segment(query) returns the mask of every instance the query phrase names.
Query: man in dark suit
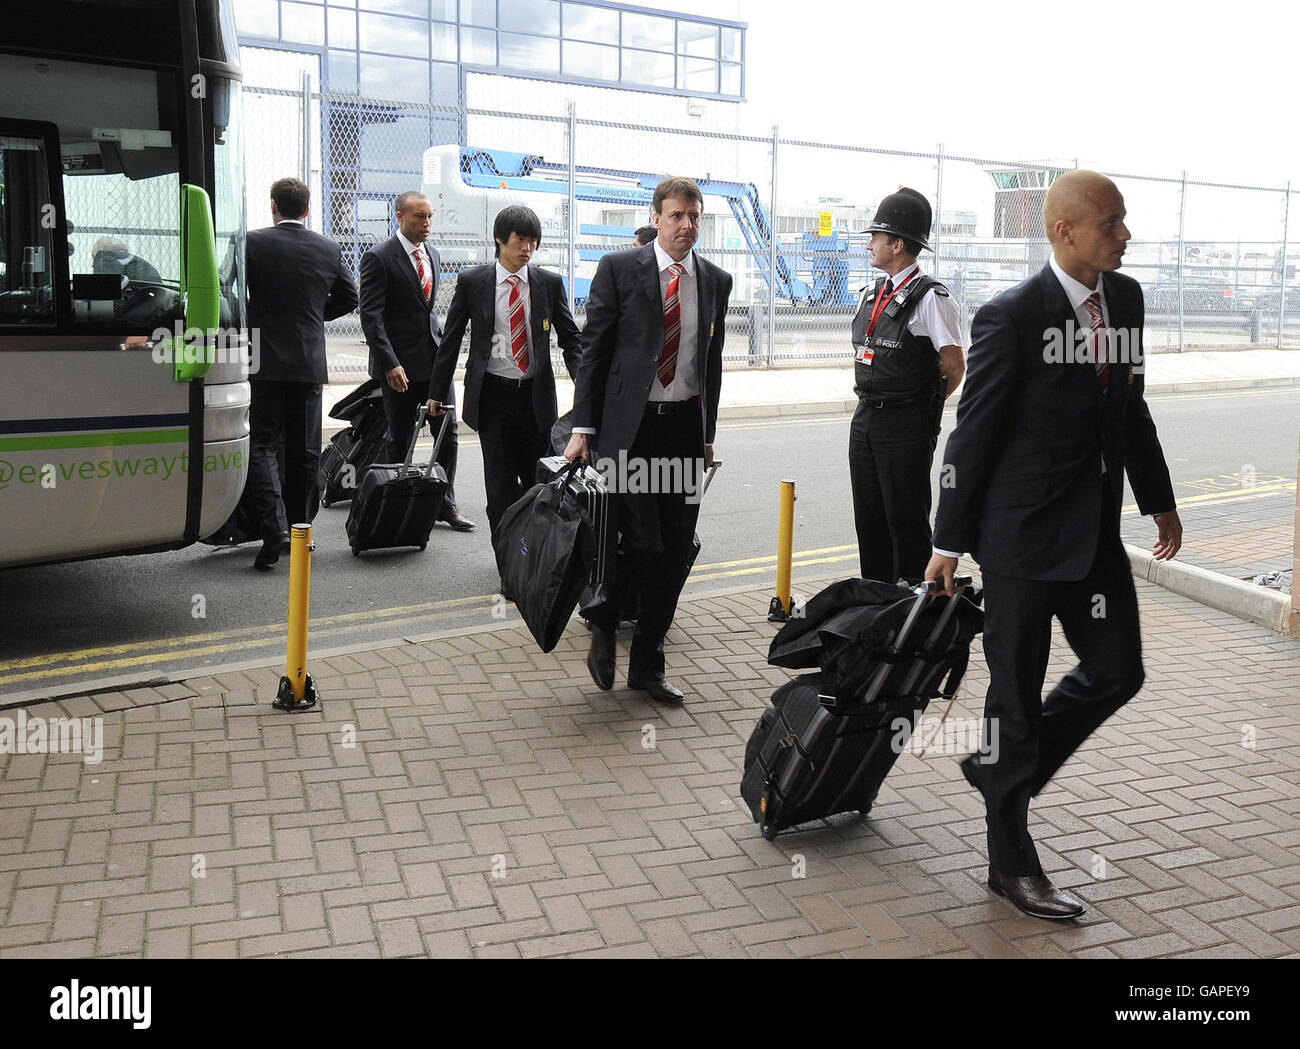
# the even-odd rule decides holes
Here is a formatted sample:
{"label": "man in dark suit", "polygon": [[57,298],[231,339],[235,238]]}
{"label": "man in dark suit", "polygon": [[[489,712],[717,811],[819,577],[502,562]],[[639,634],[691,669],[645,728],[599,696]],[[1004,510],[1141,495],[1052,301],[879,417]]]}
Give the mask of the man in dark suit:
{"label": "man in dark suit", "polygon": [[[582,357],[576,382],[573,435],[564,453],[567,459],[599,453],[597,465],[616,494],[611,504],[625,543],[617,571],[645,577],[630,655],[627,684],[665,702],[681,703],[685,695],[665,678],[663,644],[690,567],[703,465],[711,465],[720,391],[726,315],[732,276],[694,253],[702,209],[702,193],[690,178],[666,178],[653,194],[653,220],[658,233],[652,244],[633,250],[609,253],[601,259],[587,299]],[[592,629],[588,668],[600,689],[613,687],[619,587],[607,578],[610,599],[586,611]],[[669,484],[638,484],[636,477],[668,479]]]}
{"label": "man in dark suit", "polygon": [[[960,764],[966,779],[984,794],[987,810],[990,888],[1032,916],[1063,919],[1083,913],[1079,899],[1054,887],[1043,872],[1027,824],[1029,802],[1094,729],[1139,691],[1144,681],[1136,592],[1118,526],[1126,470],[1141,513],[1154,516],[1158,530],[1155,557],[1172,558],[1181,546],[1182,530],[1166,462],[1143,393],[1142,357],[1143,297],[1137,281],[1117,273],[1129,237],[1122,195],[1108,178],[1088,170],[1060,176],[1047,193],[1043,212],[1054,255],[1044,270],[986,304],[974,317],[966,383],[945,455],[932,558],[925,578],[942,579],[950,595],[959,555],[971,552],[982,568],[986,614],[984,646],[991,677],[985,704],[986,752],[994,726],[998,734],[997,760],[969,757]],[[1042,699],[1053,615],[1080,662]]]}
{"label": "man in dark suit", "polygon": [[488,520],[494,541],[503,512],[535,483],[537,459],[549,454],[551,428],[557,418],[557,397],[550,355],[550,333],[554,327],[570,378],[576,374],[581,338],[568,306],[561,277],[528,263],[542,240],[539,217],[528,207],[516,205],[503,209],[493,222],[497,262],[465,270],[459,275],[429,385],[430,409],[436,413],[448,397],[466,326],[472,330],[466,373],[463,418],[479,435],[483,458]]}
{"label": "man in dark suit", "polygon": [[[426,402],[434,358],[441,332],[434,309],[441,257],[428,241],[432,220],[432,206],[428,198],[417,191],[403,192],[396,200],[397,234],[363,254],[360,266],[360,320],[370,353],[370,376],[381,382],[387,423],[387,457],[389,462],[402,462],[406,457],[420,406]],[[472,530],[474,524],[461,516],[455,502],[454,484],[457,455],[456,422],[452,420],[438,457],[450,483],[439,519],[459,531]]]}
{"label": "man in dark suit", "polygon": [[[306,228],[303,221],[308,212],[310,191],[306,184],[294,177],[277,180],[270,189],[273,226],[247,233],[246,267],[249,296],[249,324],[257,341],[256,372],[251,375],[249,498],[264,541],[253,566],[268,571],[289,547],[289,526],[312,522],[319,505],[322,387],[328,380],[324,322],[351,312],[358,304],[358,293],[336,243]],[[281,484],[277,452],[282,439],[285,447],[284,491]]]}

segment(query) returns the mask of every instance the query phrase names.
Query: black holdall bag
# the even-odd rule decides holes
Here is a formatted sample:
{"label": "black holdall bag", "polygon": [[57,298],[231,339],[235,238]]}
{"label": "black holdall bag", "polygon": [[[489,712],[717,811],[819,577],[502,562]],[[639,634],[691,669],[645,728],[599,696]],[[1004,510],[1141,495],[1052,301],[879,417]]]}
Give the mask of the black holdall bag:
{"label": "black holdall bag", "polygon": [[575,492],[573,478],[587,467],[583,459],[577,458],[547,483],[536,485],[505,511],[498,526],[494,546],[503,592],[510,595],[542,652],[549,652],[557,645],[585,587],[597,552],[596,537],[581,497]]}
{"label": "black holdall bag", "polygon": [[421,404],[405,463],[372,465],[362,474],[346,522],[347,538],[355,556],[365,550],[413,546],[424,550],[444,502],[449,483],[444,469],[436,460],[454,408],[448,406],[443,412],[443,421],[427,465],[422,468],[411,467],[414,451],[428,411],[427,405]]}
{"label": "black holdall bag", "polygon": [[348,427],[336,434],[322,452],[319,469],[319,485],[322,507],[352,501],[363,470],[376,462],[383,453],[386,436],[386,420],[383,408],[381,385],[377,380],[371,379],[357,387],[330,410],[329,417],[348,422]]}
{"label": "black holdall bag", "polygon": [[[954,698],[969,656],[969,622],[982,617],[977,606],[981,595],[969,588],[969,577],[958,577],[959,594],[950,600],[924,584],[909,592],[903,587],[887,587],[908,595],[904,600],[834,609],[853,596],[883,593],[845,585],[813,609],[832,618],[863,608],[875,610],[857,644],[878,628],[884,630],[884,643],[873,641],[864,648],[844,643],[831,655],[806,645],[792,656],[788,646],[779,654],[806,666],[810,657],[825,656],[835,669],[835,684],[826,672],[804,675],[778,689],[748,741],[740,793],[769,841],[783,828],[849,811],[867,815],[885,778],[910,739],[917,721],[934,697]],[[861,683],[850,697],[845,691],[848,682]]]}

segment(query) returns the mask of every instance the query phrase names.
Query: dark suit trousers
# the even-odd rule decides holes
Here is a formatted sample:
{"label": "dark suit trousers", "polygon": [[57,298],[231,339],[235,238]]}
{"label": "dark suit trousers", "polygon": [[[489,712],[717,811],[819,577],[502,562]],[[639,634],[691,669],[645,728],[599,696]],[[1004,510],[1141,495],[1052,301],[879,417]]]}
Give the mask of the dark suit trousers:
{"label": "dark suit trousers", "polygon": [[936,440],[932,407],[927,405],[873,406],[860,399],[850,427],[848,461],[862,577],[891,583],[903,578],[919,582],[932,555],[930,522],[931,498],[930,474]]}
{"label": "dark suit trousers", "polygon": [[533,404],[531,379],[521,386],[485,374],[480,394],[478,426],[487,500],[487,515],[493,540],[504,512],[536,483],[537,460],[549,453],[549,433],[537,429]]}
{"label": "dark suit trousers", "polygon": [[[1088,575],[1081,581],[1061,582],[1022,579],[985,571],[983,575],[985,619],[984,647],[991,678],[985,704],[985,734],[981,773],[987,808],[988,845],[990,864],[1006,876],[1035,875],[1042,871],[1027,825],[1028,805],[1078,747],[1102,723],[1140,690],[1144,679],[1137,600],[1129,563],[1118,533],[1112,496],[1107,485],[1103,495],[1098,549]],[[1053,615],[1060,621],[1067,641],[1080,661],[1044,699],[1040,699],[1049,656]]]}
{"label": "dark suit trousers", "polygon": [[[251,379],[250,436],[251,452],[248,482],[250,503],[264,540],[271,540],[294,524],[311,524],[319,507],[319,467],[321,443],[322,389],[319,385]],[[284,484],[282,489],[278,452],[282,440],[285,448]]]}
{"label": "dark suit trousers", "polygon": [[[688,501],[683,485],[681,491],[618,494],[612,501],[617,529],[622,533],[623,555],[606,573],[608,600],[585,611],[594,627],[615,632],[620,618],[638,614],[629,657],[629,677],[642,680],[663,676],[665,666],[663,644],[688,575],[700,501]],[[677,459],[693,471],[691,488],[698,494],[702,477],[703,436],[700,432],[699,407],[692,400],[690,409],[670,415],[646,413],[628,456],[628,462]],[[629,590],[620,584],[620,578],[644,580],[638,608],[620,609],[620,600]]]}
{"label": "dark suit trousers", "polygon": [[[428,401],[428,380],[408,380],[408,388],[403,394],[393,390],[381,376],[383,402],[387,425],[386,463],[403,463],[410,448],[415,423],[420,406]],[[447,474],[449,484],[444,509],[455,506],[454,483],[457,458],[457,423],[454,419],[449,422],[447,435],[436,459]],[[429,424],[435,436],[442,423],[441,417],[430,417]]]}

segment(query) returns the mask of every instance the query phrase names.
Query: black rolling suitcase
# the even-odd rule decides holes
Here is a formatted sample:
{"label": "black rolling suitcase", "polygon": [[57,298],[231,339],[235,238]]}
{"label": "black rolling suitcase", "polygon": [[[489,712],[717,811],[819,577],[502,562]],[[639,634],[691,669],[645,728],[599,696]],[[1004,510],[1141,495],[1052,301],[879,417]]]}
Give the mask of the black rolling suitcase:
{"label": "black rolling suitcase", "polygon": [[[852,667],[842,651],[833,657],[839,665],[827,673],[804,675],[778,689],[747,743],[741,793],[764,836],[771,840],[782,830],[808,821],[850,811],[866,814],[930,700],[940,695],[951,700],[965,671],[974,624],[982,618],[977,607],[979,596],[966,592],[970,577],[958,577],[962,590],[951,600],[931,593],[929,586],[917,586],[902,624],[890,632],[890,641],[873,656],[861,651]],[[846,687],[854,687],[853,701],[846,700]]]}
{"label": "black rolling suitcase", "polygon": [[349,422],[348,427],[336,434],[322,452],[319,470],[319,485],[322,506],[327,508],[333,505],[350,501],[353,497],[362,472],[382,456],[386,437],[386,422],[382,401],[382,390],[377,380],[368,380],[333,407],[328,415]]}
{"label": "black rolling suitcase", "polygon": [[445,471],[436,460],[453,408],[447,408],[427,467],[414,469],[411,465],[416,444],[428,412],[427,406],[421,406],[406,459],[403,464],[385,464],[370,466],[362,475],[346,521],[348,539],[354,556],[365,550],[413,546],[424,550],[444,501],[449,484]]}

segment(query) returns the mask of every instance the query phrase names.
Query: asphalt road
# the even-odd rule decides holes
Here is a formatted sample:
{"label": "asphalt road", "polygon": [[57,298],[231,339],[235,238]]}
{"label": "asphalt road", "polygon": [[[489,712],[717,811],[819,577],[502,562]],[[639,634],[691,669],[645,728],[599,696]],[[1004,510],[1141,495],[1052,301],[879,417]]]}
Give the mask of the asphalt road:
{"label": "asphalt road", "polygon": [[[172,553],[0,571],[0,701],[33,691],[65,694],[89,682],[125,678],[136,681],[233,662],[283,656],[288,584],[288,561],[266,574],[251,569],[256,544],[231,550],[197,546]],[[699,529],[703,548],[686,593],[746,584],[774,586],[779,482],[796,480],[795,580],[835,574],[856,575],[857,561],[846,460],[849,415],[722,422],[716,448],[723,465],[704,503]],[[344,532],[347,507],[322,509],[314,525],[310,646],[314,651],[517,620],[515,609],[495,598],[497,577],[486,525],[480,453],[476,437],[463,428],[457,488],[462,512],[480,524],[474,533],[460,534],[438,525],[427,549],[351,554]],[[1295,487],[1297,424],[1294,388],[1163,395],[1150,398],[1180,497],[1203,496],[1182,515],[1190,525],[1219,505]],[[949,408],[939,448],[954,422]]]}

